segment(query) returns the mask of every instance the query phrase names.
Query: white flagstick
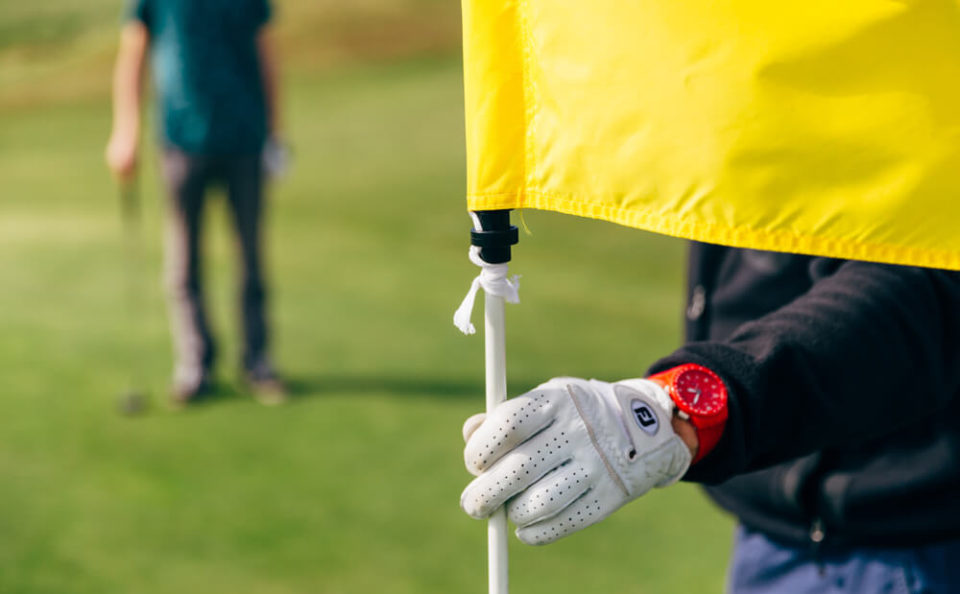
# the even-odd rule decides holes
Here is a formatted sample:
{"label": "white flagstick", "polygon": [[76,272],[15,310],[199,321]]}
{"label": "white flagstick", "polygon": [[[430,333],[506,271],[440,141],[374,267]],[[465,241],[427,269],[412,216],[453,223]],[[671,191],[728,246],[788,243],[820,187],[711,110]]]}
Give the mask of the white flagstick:
{"label": "white flagstick", "polygon": [[[476,294],[482,287],[485,294],[485,352],[486,408],[488,413],[506,399],[505,316],[505,302],[518,303],[518,287],[516,278],[507,278],[510,247],[518,241],[518,228],[509,225],[509,210],[470,213],[474,221],[474,230],[471,234],[470,260],[481,268],[481,273],[473,282],[470,290],[454,315],[454,323],[465,334],[475,334],[475,329],[470,320]],[[508,531],[505,511],[501,508],[492,515],[488,524],[488,569],[490,594],[508,594]]]}
{"label": "white flagstick", "polygon": [[[486,409],[489,414],[498,404],[506,401],[505,312],[505,301],[503,297],[485,293],[485,354],[486,384]],[[508,594],[508,528],[505,510],[501,507],[488,520],[488,574],[490,594]]]}

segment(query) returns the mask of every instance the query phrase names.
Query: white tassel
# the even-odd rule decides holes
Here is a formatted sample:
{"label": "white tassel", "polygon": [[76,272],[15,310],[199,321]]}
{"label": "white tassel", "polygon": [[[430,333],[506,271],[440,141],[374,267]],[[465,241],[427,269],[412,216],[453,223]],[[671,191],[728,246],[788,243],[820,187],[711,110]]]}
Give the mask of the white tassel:
{"label": "white tassel", "polygon": [[454,325],[466,335],[475,334],[476,330],[471,320],[473,310],[477,293],[481,287],[488,294],[502,297],[509,303],[519,303],[519,275],[508,277],[508,264],[490,264],[482,260],[480,256],[480,248],[472,245],[469,252],[469,260],[481,268],[480,274],[473,280],[470,289],[459,307],[454,314]]}

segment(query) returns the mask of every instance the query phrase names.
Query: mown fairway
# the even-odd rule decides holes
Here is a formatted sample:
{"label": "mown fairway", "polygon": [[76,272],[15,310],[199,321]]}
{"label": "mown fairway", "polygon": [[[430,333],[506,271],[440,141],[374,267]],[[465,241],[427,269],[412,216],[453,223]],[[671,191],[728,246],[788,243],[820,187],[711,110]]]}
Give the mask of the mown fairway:
{"label": "mown fairway", "polygon": [[[111,45],[114,6],[61,1],[80,22],[76,42],[89,56],[43,45],[57,14],[25,16],[27,8],[0,8],[0,63],[10,67],[0,101],[0,425],[0,593],[485,593],[485,527],[459,512],[457,496],[469,478],[461,462],[460,422],[482,406],[482,338],[461,336],[450,321],[476,270],[466,259],[468,222],[463,203],[464,169],[460,67],[456,50],[439,51],[429,43],[371,57],[311,66],[309,37],[292,24],[286,29],[297,56],[287,71],[287,125],[295,153],[294,169],[273,191],[269,234],[278,361],[297,390],[293,404],[279,409],[264,409],[238,389],[236,375],[233,245],[222,203],[212,200],[207,238],[210,299],[222,347],[220,396],[209,404],[178,413],[164,405],[171,356],[160,277],[163,207],[153,152],[145,156],[142,185],[144,260],[139,271],[148,295],[132,321],[124,297],[122,237],[116,193],[101,161],[109,123],[103,51]],[[600,223],[529,211],[512,268],[521,276],[521,304],[508,309],[508,366],[513,394],[557,374],[613,379],[638,375],[680,341],[682,243]],[[683,485],[650,495],[600,525],[552,546],[535,549],[511,542],[512,590],[518,594],[721,592],[731,525],[692,487]],[[148,415],[125,419],[114,407],[133,369],[153,397]],[[397,22],[417,21],[410,8],[450,12],[435,2],[393,2],[389,12]],[[61,91],[43,68],[73,76]],[[363,24],[363,12],[342,20]]]}

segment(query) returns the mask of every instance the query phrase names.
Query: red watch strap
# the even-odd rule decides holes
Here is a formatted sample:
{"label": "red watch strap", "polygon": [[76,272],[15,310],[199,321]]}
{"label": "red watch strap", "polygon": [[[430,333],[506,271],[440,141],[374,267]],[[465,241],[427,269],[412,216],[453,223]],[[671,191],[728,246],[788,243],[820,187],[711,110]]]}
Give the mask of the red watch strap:
{"label": "red watch strap", "polygon": [[705,428],[697,428],[698,442],[699,440],[697,452],[690,464],[694,464],[698,462],[714,449],[719,442],[725,427],[725,422]]}

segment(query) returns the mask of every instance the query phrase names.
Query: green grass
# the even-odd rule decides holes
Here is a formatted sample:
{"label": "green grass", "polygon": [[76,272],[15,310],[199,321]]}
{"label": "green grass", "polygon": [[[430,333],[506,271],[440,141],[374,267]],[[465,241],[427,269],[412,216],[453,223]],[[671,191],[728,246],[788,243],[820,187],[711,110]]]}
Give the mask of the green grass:
{"label": "green grass", "polygon": [[[177,413],[163,406],[171,355],[160,279],[163,202],[152,152],[143,159],[144,259],[140,272],[149,294],[134,320],[125,309],[118,199],[101,161],[110,112],[100,95],[0,109],[0,280],[0,535],[0,592],[51,593],[448,593],[485,592],[485,529],[458,511],[458,494],[469,478],[461,462],[460,422],[482,406],[482,338],[460,336],[450,319],[476,271],[466,258],[468,220],[464,208],[462,109],[459,64],[453,57],[419,57],[317,71],[307,68],[288,71],[287,102],[295,169],[272,193],[269,236],[277,358],[297,388],[297,399],[287,407],[265,410],[234,385],[236,348],[233,245],[221,200],[212,199],[208,243],[210,301],[223,347],[221,396],[208,405]],[[534,234],[522,236],[511,268],[522,277],[521,304],[508,307],[508,372],[514,394],[559,374],[615,379],[636,375],[680,342],[682,244],[613,225],[530,211],[524,215]],[[519,594],[720,592],[731,526],[694,487],[683,485],[649,495],[597,526],[549,547],[530,548],[511,541],[512,589]],[[115,414],[116,399],[134,368],[154,401],[150,414],[133,420]]]}

